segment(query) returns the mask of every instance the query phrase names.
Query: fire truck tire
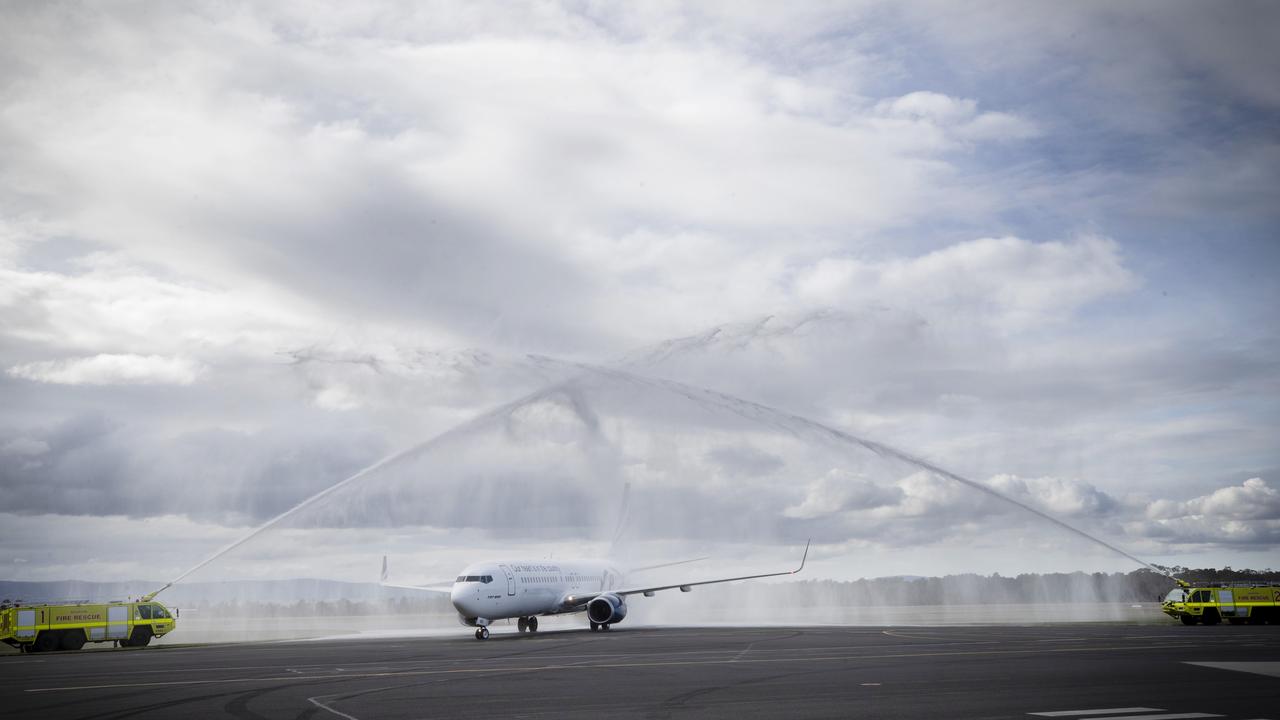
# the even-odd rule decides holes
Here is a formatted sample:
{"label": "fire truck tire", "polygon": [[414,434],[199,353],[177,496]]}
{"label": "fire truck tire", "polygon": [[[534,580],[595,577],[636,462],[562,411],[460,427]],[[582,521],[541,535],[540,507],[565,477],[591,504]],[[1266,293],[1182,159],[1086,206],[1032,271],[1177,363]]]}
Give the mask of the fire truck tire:
{"label": "fire truck tire", "polygon": [[1232,625],[1241,625],[1247,623],[1247,618],[1229,618],[1228,623]]}
{"label": "fire truck tire", "polygon": [[1221,621],[1221,617],[1215,609],[1207,609],[1203,616],[1203,623],[1206,625],[1218,625]]}
{"label": "fire truck tire", "polygon": [[1183,624],[1189,626],[1194,625],[1198,622],[1198,618],[1196,616],[1188,615],[1181,615],[1180,619]]}
{"label": "fire truck tire", "polygon": [[148,645],[153,635],[150,627],[136,627],[133,631],[128,641],[128,647],[144,647]]}
{"label": "fire truck tire", "polygon": [[57,649],[59,645],[59,637],[57,631],[47,631],[39,632],[35,641],[30,648],[32,652],[45,652]]}
{"label": "fire truck tire", "polygon": [[59,645],[62,650],[76,651],[82,649],[86,641],[86,637],[83,630],[76,629],[63,631]]}

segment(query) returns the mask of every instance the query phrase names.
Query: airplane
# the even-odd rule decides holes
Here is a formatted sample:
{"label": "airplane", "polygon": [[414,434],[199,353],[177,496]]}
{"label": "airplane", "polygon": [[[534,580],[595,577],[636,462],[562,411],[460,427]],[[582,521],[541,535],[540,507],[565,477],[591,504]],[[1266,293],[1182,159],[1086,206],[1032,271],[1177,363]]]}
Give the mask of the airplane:
{"label": "airplane", "polygon": [[[490,635],[489,626],[496,620],[516,618],[519,632],[537,632],[539,616],[586,612],[591,632],[606,631],[627,617],[626,597],[634,595],[653,597],[656,592],[678,588],[682,593],[698,586],[796,574],[803,570],[809,548],[807,541],[800,565],[795,570],[663,585],[626,584],[627,576],[609,562],[600,560],[533,561],[513,560],[488,561],[467,565],[452,583],[433,583],[425,585],[400,585],[387,583],[387,558],[383,557],[381,586],[449,594],[463,626],[475,627],[476,640],[487,640]],[[631,569],[632,573],[696,561],[695,559]]]}

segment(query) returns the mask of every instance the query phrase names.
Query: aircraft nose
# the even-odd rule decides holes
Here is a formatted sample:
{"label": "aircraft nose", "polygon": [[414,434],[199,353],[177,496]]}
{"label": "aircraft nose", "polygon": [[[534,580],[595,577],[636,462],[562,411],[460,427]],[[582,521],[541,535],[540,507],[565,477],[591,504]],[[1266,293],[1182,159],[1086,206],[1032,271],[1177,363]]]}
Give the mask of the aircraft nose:
{"label": "aircraft nose", "polygon": [[465,594],[465,585],[457,584],[451,589],[450,596],[451,602],[458,611],[464,615],[471,614],[475,614],[469,612],[468,603]]}

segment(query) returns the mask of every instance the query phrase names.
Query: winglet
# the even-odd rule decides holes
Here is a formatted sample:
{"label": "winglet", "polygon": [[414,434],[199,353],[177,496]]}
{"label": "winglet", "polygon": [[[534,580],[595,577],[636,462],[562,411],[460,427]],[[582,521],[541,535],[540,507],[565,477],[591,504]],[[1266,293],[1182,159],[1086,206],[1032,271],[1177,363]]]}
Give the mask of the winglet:
{"label": "winglet", "polygon": [[792,574],[796,574],[803,570],[807,559],[807,556],[811,542],[811,538],[806,541],[806,545],[800,566],[796,570],[792,571]]}

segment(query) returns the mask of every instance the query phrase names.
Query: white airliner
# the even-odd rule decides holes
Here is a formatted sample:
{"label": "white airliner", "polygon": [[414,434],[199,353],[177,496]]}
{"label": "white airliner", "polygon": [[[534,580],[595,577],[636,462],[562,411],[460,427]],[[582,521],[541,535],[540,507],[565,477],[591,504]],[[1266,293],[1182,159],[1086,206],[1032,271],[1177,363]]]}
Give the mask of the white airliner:
{"label": "white airliner", "polygon": [[[799,567],[788,571],[661,585],[627,585],[627,576],[608,562],[591,560],[569,561],[490,561],[468,565],[447,590],[444,583],[418,586],[387,583],[387,563],[384,555],[382,570],[382,586],[448,593],[462,625],[476,627],[475,638],[481,640],[489,639],[489,625],[497,620],[516,618],[519,632],[537,632],[538,616],[586,612],[591,631],[607,630],[627,615],[626,597],[632,595],[651,597],[659,591],[679,588],[683,592],[690,592],[694,586],[795,574],[803,570],[809,547],[807,542]],[[633,569],[632,573],[693,561],[682,561]]]}

